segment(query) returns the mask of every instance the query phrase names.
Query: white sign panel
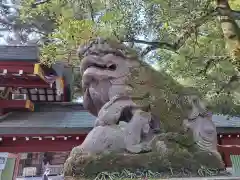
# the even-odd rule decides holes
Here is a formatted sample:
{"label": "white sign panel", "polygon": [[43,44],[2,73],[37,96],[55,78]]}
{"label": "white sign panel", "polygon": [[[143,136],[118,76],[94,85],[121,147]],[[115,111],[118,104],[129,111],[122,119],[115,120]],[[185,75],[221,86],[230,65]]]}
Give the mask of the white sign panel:
{"label": "white sign panel", "polygon": [[5,167],[7,161],[8,155],[8,153],[0,153],[0,170],[3,170]]}
{"label": "white sign panel", "polygon": [[27,157],[28,153],[21,153],[21,155],[20,159],[22,160],[27,159]]}

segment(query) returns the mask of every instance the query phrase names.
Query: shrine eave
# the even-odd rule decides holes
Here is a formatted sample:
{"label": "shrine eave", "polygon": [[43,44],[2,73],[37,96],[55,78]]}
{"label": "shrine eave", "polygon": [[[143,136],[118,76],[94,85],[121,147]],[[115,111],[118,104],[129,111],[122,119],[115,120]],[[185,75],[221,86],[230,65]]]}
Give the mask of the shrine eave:
{"label": "shrine eave", "polygon": [[234,134],[240,134],[240,127],[216,127],[217,131],[218,134],[222,135],[227,134],[225,135]]}
{"label": "shrine eave", "polygon": [[72,148],[77,146],[83,142],[87,134],[83,134],[76,133],[72,134],[45,134],[41,135],[37,134],[32,134],[13,136],[15,135],[7,136],[1,136],[0,134],[0,141],[1,145],[0,148],[0,152],[24,153],[25,152],[50,152],[48,151],[56,152],[58,151],[63,152],[67,152],[71,151]]}
{"label": "shrine eave", "polygon": [[6,109],[10,110],[19,109],[25,109],[31,111],[35,110],[34,109],[34,104],[29,100],[0,100],[0,109]]}
{"label": "shrine eave", "polygon": [[[42,68],[42,67],[40,63],[36,63],[16,62],[17,61],[11,62],[4,62],[0,61],[0,77],[1,79],[0,86],[5,87],[19,87],[40,88],[49,88],[51,83],[49,80],[49,75],[48,73],[49,69],[45,68],[46,69]],[[61,84],[62,89],[64,85],[63,78],[59,77],[55,77],[58,79]]]}
{"label": "shrine eave", "polygon": [[92,128],[90,127],[73,127],[69,128],[59,127],[53,128],[55,127],[50,128],[52,127],[0,127],[0,137],[15,137],[13,136],[20,137],[37,137],[58,135],[72,135],[76,134],[80,135],[80,134],[84,135],[89,133]]}
{"label": "shrine eave", "polygon": [[[0,61],[0,71],[1,75],[8,76],[12,75],[11,76],[28,75],[32,75],[34,74],[34,70],[36,71],[39,65],[38,64],[38,63],[30,63],[26,62],[12,61],[11,62],[5,61]],[[36,67],[35,68],[35,64],[37,64]]]}
{"label": "shrine eave", "polygon": [[27,79],[27,82],[26,79],[8,79],[2,78],[4,79],[1,79],[0,83],[0,87],[11,87],[15,88],[19,87],[32,88],[49,88],[50,86],[49,84],[44,81],[40,79]]}

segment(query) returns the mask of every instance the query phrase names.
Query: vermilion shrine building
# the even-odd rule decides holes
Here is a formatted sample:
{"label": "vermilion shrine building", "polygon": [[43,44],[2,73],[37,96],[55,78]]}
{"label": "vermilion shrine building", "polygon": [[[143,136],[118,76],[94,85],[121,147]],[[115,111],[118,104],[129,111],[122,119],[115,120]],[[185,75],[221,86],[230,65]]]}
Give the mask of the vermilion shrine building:
{"label": "vermilion shrine building", "polygon": [[56,64],[49,68],[39,64],[39,55],[38,48],[34,46],[29,47],[23,46],[0,46],[0,152],[7,152],[19,155],[17,163],[15,166],[15,173],[17,170],[17,176],[37,176],[41,175],[47,163],[51,170],[51,174],[61,174],[62,166],[69,152],[75,146],[80,145],[91,128],[92,128],[94,117],[84,110],[81,104],[71,103],[71,97],[72,69],[62,64]]}
{"label": "vermilion shrine building", "polygon": [[230,158],[230,155],[240,155],[240,118],[236,117],[228,117],[219,115],[213,117],[213,121],[215,124],[217,128],[218,136],[218,149],[222,156],[225,163],[226,167],[230,167],[232,166]]}
{"label": "vermilion shrine building", "polygon": [[[55,64],[51,67],[47,67],[39,64],[39,55],[38,48],[34,46],[0,46],[0,152],[7,152],[18,155],[18,159],[15,163],[15,176],[38,176],[42,174],[47,165],[51,170],[51,174],[60,174],[64,162],[72,148],[82,143],[87,134],[91,129],[93,125],[94,117],[84,110],[81,104],[72,103],[71,92],[73,77],[72,69],[62,63]],[[231,166],[229,155],[234,153],[240,155],[240,142],[239,135],[240,129],[223,123],[217,119],[213,119],[217,126],[219,143],[219,150],[222,154],[225,162],[227,166]]]}

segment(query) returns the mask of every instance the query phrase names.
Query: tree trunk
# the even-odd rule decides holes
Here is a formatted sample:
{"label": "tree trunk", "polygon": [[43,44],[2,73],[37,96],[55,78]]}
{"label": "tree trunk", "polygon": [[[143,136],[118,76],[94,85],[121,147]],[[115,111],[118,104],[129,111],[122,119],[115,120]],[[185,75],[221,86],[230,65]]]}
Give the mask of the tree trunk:
{"label": "tree trunk", "polygon": [[[240,70],[240,29],[238,25],[234,19],[229,16],[219,16],[219,21],[220,19],[221,26],[226,42],[226,46],[229,52],[232,57],[232,63],[236,68],[239,72]],[[228,11],[232,11],[228,2],[228,0],[217,0],[217,7],[223,10]]]}

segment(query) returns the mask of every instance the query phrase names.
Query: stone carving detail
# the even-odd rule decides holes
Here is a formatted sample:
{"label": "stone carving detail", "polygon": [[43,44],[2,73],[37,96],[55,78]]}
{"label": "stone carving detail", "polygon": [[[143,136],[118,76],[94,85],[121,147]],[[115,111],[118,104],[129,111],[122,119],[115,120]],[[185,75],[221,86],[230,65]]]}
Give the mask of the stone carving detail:
{"label": "stone carving detail", "polygon": [[192,106],[192,110],[189,114],[189,118],[184,120],[183,121],[183,125],[185,129],[186,130],[190,130],[193,135],[193,139],[200,149],[204,151],[208,151],[214,153],[221,161],[221,157],[217,150],[217,133],[216,128],[212,120],[212,116],[203,103],[204,102],[201,102],[199,98],[195,96],[193,96],[189,98]]}
{"label": "stone carving detail", "polygon": [[[173,134],[178,134],[178,136],[170,135],[172,139],[176,139],[181,136],[187,139],[193,139],[191,146],[197,149],[208,153],[212,152],[221,165],[221,158],[217,151],[217,139],[216,128],[207,113],[207,109],[204,104],[197,95],[185,92],[185,88],[178,84],[165,74],[162,74],[152,69],[143,62],[139,61],[135,53],[124,45],[115,41],[98,38],[79,49],[79,55],[81,59],[81,64],[82,84],[84,92],[84,107],[91,113],[97,117],[93,128],[81,145],[73,149],[65,165],[65,173],[70,175],[69,168],[77,161],[75,157],[82,157],[79,159],[85,159],[82,163],[83,165],[88,157],[109,152],[137,154],[145,152],[156,152],[163,154],[176,151],[173,146],[169,146],[168,136],[170,131],[174,130]],[[162,82],[166,76],[170,80],[167,82]],[[169,99],[173,100],[170,104],[164,99]],[[176,86],[169,90],[168,85]],[[188,151],[189,146],[184,148]],[[175,144],[179,143],[175,140]],[[190,130],[190,133],[185,131]]]}

